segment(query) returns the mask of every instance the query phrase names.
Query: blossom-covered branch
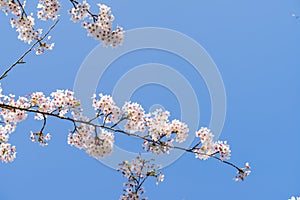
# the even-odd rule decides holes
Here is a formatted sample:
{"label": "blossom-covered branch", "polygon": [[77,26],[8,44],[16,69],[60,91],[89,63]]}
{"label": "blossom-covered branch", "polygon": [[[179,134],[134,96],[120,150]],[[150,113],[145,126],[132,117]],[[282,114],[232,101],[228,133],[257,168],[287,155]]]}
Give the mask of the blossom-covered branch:
{"label": "blossom-covered branch", "polygon": [[[194,154],[196,158],[203,160],[213,158],[236,169],[238,174],[233,180],[243,181],[250,173],[250,167],[248,163],[242,168],[228,161],[231,155],[231,150],[226,141],[215,141],[213,133],[207,128],[203,127],[194,134],[200,139],[195,145],[189,148],[185,148],[175,145],[185,141],[189,133],[188,125],[178,120],[169,120],[170,112],[159,109],[150,113],[146,113],[141,105],[131,102],[126,102],[120,109],[115,103],[111,97],[106,95],[93,96],[93,106],[95,110],[95,116],[91,118],[84,116],[80,105],[80,101],[76,99],[73,92],[68,90],[58,90],[47,97],[41,92],[36,92],[29,95],[17,98],[13,95],[4,95],[0,86],[0,161],[5,162],[12,162],[16,157],[16,147],[9,143],[9,138],[16,129],[18,123],[26,119],[29,113],[35,114],[34,118],[42,122],[41,128],[37,131],[30,131],[30,140],[45,147],[51,139],[50,133],[46,133],[46,128],[48,117],[53,117],[72,123],[73,128],[68,135],[68,144],[84,150],[91,156],[98,159],[108,155],[113,152],[115,134],[123,134],[141,139],[143,150],[159,155],[169,153],[173,148]],[[42,29],[35,29],[35,19],[33,14],[28,14],[25,9],[25,1],[17,0],[0,0],[0,7],[5,13],[13,15],[10,21],[12,28],[16,28],[20,40],[29,44],[33,43],[27,51],[0,76],[0,80],[6,77],[9,72],[18,64],[23,64],[25,56],[34,49],[37,55],[43,54],[47,50],[52,50],[54,43],[49,44],[43,41],[49,33],[57,24],[61,5],[57,0],[39,0],[37,18],[43,21],[56,20],[46,33],[42,36]],[[69,0],[73,7],[69,12],[72,22],[82,22],[82,26],[87,30],[88,35],[99,41],[105,46],[115,47],[122,44],[124,37],[123,27],[117,26],[115,30],[112,23],[114,18],[109,7],[103,4],[97,4],[99,11],[96,15],[90,11],[90,6],[85,0],[81,2],[74,0]],[[136,160],[122,162],[119,169],[128,181],[125,185],[124,193],[120,198],[121,200],[140,199],[145,191],[143,185],[148,178],[153,177],[159,182],[163,181],[164,175],[158,170],[160,167],[138,156]],[[125,122],[124,128],[119,128],[120,122]],[[102,119],[102,123],[96,122]]]}
{"label": "blossom-covered branch", "polygon": [[[105,46],[109,46],[116,47],[123,43],[124,36],[124,32],[122,27],[118,26],[114,31],[112,23],[114,20],[114,16],[112,15],[110,7],[103,4],[96,4],[99,8],[99,14],[93,14],[90,10],[90,6],[85,0],[81,3],[74,0],[70,0],[73,6],[73,7],[69,12],[71,15],[71,20],[74,22],[84,21],[82,25],[87,31],[89,36],[93,37],[94,39],[102,42]],[[88,16],[91,21],[88,21]]]}
{"label": "blossom-covered branch", "polygon": [[[47,48],[47,44],[42,42],[51,31],[57,24],[59,20],[56,20],[54,23],[45,34],[34,43],[32,44],[30,48],[21,55],[16,62],[15,62],[5,71],[3,73],[0,77],[0,81],[1,80],[6,77],[9,72],[17,65],[19,64],[23,64],[25,63],[24,60],[25,56],[29,53],[34,49],[36,45],[40,44],[40,47],[43,46],[46,48]],[[49,47],[50,48],[51,44]]]}
{"label": "blossom-covered branch", "polygon": [[[83,111],[80,106],[80,101],[75,98],[74,93],[68,90],[59,90],[52,93],[50,97],[46,97],[43,93],[37,92],[25,97],[20,97],[16,100],[14,95],[0,95],[0,116],[2,120],[0,126],[0,139],[1,145],[8,144],[8,140],[11,133],[15,131],[17,123],[26,119],[28,113],[35,113],[35,119],[40,120],[44,120],[43,126],[39,132],[32,132],[30,137],[34,142],[38,142],[42,145],[46,145],[51,136],[43,133],[46,122],[46,117],[49,116],[72,122],[74,129],[69,132],[68,143],[73,146],[86,151],[89,155],[98,159],[110,154],[113,150],[115,133],[125,134],[134,137],[142,139],[144,150],[157,154],[164,154],[173,149],[178,149],[195,154],[196,158],[205,160],[211,157],[216,159],[237,169],[238,173],[235,180],[242,180],[251,173],[248,163],[244,168],[240,168],[233,164],[227,161],[230,157],[231,152],[227,142],[213,140],[214,134],[207,128],[202,128],[196,132],[199,142],[191,148],[187,149],[174,145],[175,142],[180,143],[186,140],[189,130],[186,124],[175,119],[171,121],[168,119],[170,115],[168,111],[163,111],[159,109],[151,113],[146,114],[143,108],[138,103],[126,102],[121,109],[118,107],[110,96],[100,94],[99,98],[93,97],[93,106],[96,112],[95,117],[89,119],[83,115]],[[5,162],[10,162],[14,160],[15,156],[15,146],[12,151],[7,149],[7,146],[0,155],[0,159]],[[116,125],[121,121],[125,121],[124,129],[118,129]],[[93,122],[102,118],[103,123],[99,123]]]}
{"label": "blossom-covered branch", "polygon": [[[16,28],[16,30],[19,34],[17,38],[26,43],[31,44],[31,42],[35,41],[27,51],[0,76],[0,80],[6,77],[9,71],[11,71],[16,65],[24,63],[23,58],[34,49],[37,55],[44,54],[46,50],[52,50],[54,46],[54,43],[48,43],[43,41],[49,33],[57,24],[61,5],[57,0],[39,0],[37,7],[39,9],[37,13],[37,18],[43,21],[52,20],[56,20],[55,22],[46,33],[42,37],[42,28],[35,29],[35,19],[32,12],[29,16],[25,9],[26,1],[22,2],[19,0],[0,0],[0,9],[4,11],[6,15],[10,14],[14,17],[10,19],[10,21],[12,28]],[[106,46],[110,46],[115,47],[122,44],[124,37],[124,33],[123,28],[119,26],[114,31],[112,23],[114,19],[110,7],[103,4],[98,4],[99,10],[99,14],[92,14],[89,9],[90,5],[85,1],[82,3],[74,0],[70,0],[74,8],[68,11],[71,15],[71,20],[75,22],[85,20],[81,25],[88,31],[88,35],[93,37],[93,38],[102,42]],[[93,22],[88,22],[87,20],[88,14]],[[52,39],[49,35],[48,40]]]}

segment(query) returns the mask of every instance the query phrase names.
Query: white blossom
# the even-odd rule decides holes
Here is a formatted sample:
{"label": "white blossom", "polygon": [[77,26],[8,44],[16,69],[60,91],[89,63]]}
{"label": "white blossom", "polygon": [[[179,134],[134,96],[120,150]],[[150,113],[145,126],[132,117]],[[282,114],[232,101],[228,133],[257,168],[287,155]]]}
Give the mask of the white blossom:
{"label": "white blossom", "polygon": [[16,150],[15,146],[11,146],[11,144],[2,142],[0,144],[0,159],[1,161],[6,163],[14,161],[14,160],[16,157]]}
{"label": "white blossom", "polygon": [[100,99],[98,100],[96,99],[96,95],[93,96],[93,106],[95,110],[100,111],[106,116],[106,123],[114,122],[118,122],[120,119],[121,115],[121,111],[119,107],[117,107],[111,96],[107,95],[99,94]]}
{"label": "white blossom", "polygon": [[18,18],[11,18],[10,23],[11,21],[11,26],[17,29],[15,30],[19,33],[18,38],[19,39],[29,44],[34,40],[37,40],[42,31],[43,30],[39,29],[36,31],[34,30],[34,26],[35,24],[34,19],[31,14],[30,16]]}
{"label": "white blossom", "polygon": [[175,139],[175,141],[181,143],[179,142],[184,142],[186,139],[188,135],[189,130],[187,125],[185,123],[181,122],[178,120],[172,120],[172,122],[170,126],[171,126],[171,131],[176,134]]}
{"label": "white blossom", "polygon": [[88,154],[93,157],[97,159],[101,158],[108,155],[112,153],[113,149],[114,139],[114,134],[106,131],[107,130],[101,129],[102,133],[99,136],[91,137],[85,142],[85,149]]}
{"label": "white blossom", "polygon": [[111,8],[103,4],[98,4],[99,10],[100,10],[98,14],[95,18],[93,22],[89,22],[85,21],[81,24],[87,31],[88,32],[88,36],[90,36],[97,40],[101,41],[104,45],[105,46],[110,46],[115,47],[122,44],[124,37],[124,33],[123,28],[117,26],[117,30],[113,30],[112,25],[112,21],[114,20],[114,16],[111,13]]}
{"label": "white blossom", "polygon": [[59,2],[56,0],[39,0],[39,2],[37,8],[39,8],[42,10],[39,10],[37,15],[39,19],[44,20],[53,19],[51,20],[57,19],[59,11],[61,6]]}
{"label": "white blossom", "polygon": [[140,105],[136,103],[126,102],[122,108],[123,114],[124,115],[125,115],[127,120],[125,125],[124,129],[130,132],[131,133],[138,132],[136,131],[144,132],[146,128],[145,127],[145,112],[141,105]]}
{"label": "white blossom", "polygon": [[85,1],[81,2],[83,3],[78,2],[80,3],[76,4],[76,9],[75,7],[70,10],[69,9],[69,14],[71,14],[71,19],[73,22],[77,22],[83,20],[89,16],[89,15],[88,11],[89,13],[90,5]]}

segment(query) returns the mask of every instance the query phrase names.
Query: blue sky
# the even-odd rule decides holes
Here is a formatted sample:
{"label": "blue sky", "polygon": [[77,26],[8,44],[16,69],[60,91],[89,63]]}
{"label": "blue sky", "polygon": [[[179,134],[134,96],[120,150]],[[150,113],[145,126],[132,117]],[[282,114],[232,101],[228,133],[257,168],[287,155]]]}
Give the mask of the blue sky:
{"label": "blue sky", "polygon": [[[243,1],[231,0],[222,2],[213,0],[209,1],[194,0],[190,1],[150,1],[125,0],[121,1],[101,1],[111,6],[116,19],[115,23],[123,26],[125,30],[144,27],[160,27],[176,30],[192,38],[204,47],[217,65],[222,77],[226,91],[227,101],[226,119],[220,139],[230,142],[232,153],[231,161],[241,166],[247,161],[252,165],[252,173],[245,182],[237,183],[231,180],[235,175],[235,170],[214,160],[202,161],[195,159],[194,155],[186,154],[164,170],[165,181],[157,186],[154,181],[149,181],[145,186],[149,199],[193,200],[198,199],[275,199],[287,199],[293,195],[300,195],[299,180],[300,148],[299,141],[300,107],[298,103],[300,99],[300,67],[299,51],[300,21],[290,15],[295,12],[300,14],[300,2],[295,0],[285,1]],[[122,184],[125,180],[122,175],[102,164],[85,153],[67,145],[66,141],[68,130],[72,128],[71,124],[51,119],[48,123],[47,129],[54,137],[45,149],[29,141],[29,130],[39,130],[40,123],[29,118],[18,126],[17,130],[11,137],[11,143],[17,146],[18,154],[14,163],[0,165],[0,200],[37,199],[118,199],[122,192]],[[71,22],[66,12],[72,5],[64,1],[60,22],[51,34],[55,43],[55,49],[42,56],[29,55],[26,59],[27,63],[16,67],[1,83],[4,93],[13,93],[17,95],[25,95],[35,91],[42,91],[48,94],[57,89],[72,89],[77,72],[85,58],[99,43],[86,35],[86,31],[79,25]],[[201,118],[198,127],[209,125],[211,111],[209,94],[201,76],[195,75],[190,65],[177,56],[154,50],[144,50],[129,54],[114,62],[97,88],[98,92],[110,93],[113,85],[123,73],[138,65],[153,62],[165,64],[176,69],[190,81],[200,102]],[[140,88],[132,95],[132,100],[140,102],[147,110],[154,104],[162,104],[176,119],[181,116],[178,102],[169,90],[155,85]],[[17,39],[17,33],[11,28],[7,17],[0,13],[1,35],[1,72],[29,47]],[[136,140],[123,139],[116,142],[125,149],[137,150],[139,146],[135,144]],[[34,8],[31,1],[29,8]]]}

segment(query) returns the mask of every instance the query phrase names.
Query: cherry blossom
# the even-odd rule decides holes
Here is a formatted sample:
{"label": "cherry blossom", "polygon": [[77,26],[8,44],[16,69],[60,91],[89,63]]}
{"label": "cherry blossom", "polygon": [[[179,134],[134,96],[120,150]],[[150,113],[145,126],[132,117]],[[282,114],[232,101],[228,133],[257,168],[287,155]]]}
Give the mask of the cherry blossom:
{"label": "cherry blossom", "polygon": [[163,112],[163,110],[162,109],[158,109],[152,113],[149,114],[148,116],[149,116],[146,120],[146,124],[148,128],[148,133],[152,140],[157,141],[162,137],[166,136],[170,137],[172,132],[170,123],[169,122],[168,118],[170,115],[171,114],[167,111]]}
{"label": "cherry blossom", "polygon": [[168,155],[173,148],[174,147],[173,142],[175,140],[171,139],[166,140],[168,141],[162,142],[152,141],[144,140],[143,147],[144,150],[148,152],[149,151],[158,155],[164,154],[167,153]]}
{"label": "cherry blossom", "polygon": [[[36,92],[26,97],[20,97],[16,99],[14,95],[11,94],[7,95],[2,94],[2,89],[0,86],[0,104],[4,107],[1,107],[0,114],[0,119],[2,123],[0,125],[0,143],[5,150],[5,156],[0,157],[2,161],[7,162],[8,160],[12,161],[15,157],[15,147],[13,147],[11,151],[8,150],[10,146],[8,141],[10,134],[16,130],[17,123],[25,120],[28,115],[26,109],[31,109],[35,108],[39,111],[44,112],[45,114],[37,113],[34,119],[40,120],[44,120],[44,124],[40,132],[31,132],[30,139],[34,142],[38,142],[40,145],[45,146],[49,143],[46,142],[51,139],[51,135],[49,133],[44,136],[43,129],[45,128],[46,113],[53,113],[57,112],[57,115],[61,117],[65,115],[69,111],[76,108],[79,104],[79,101],[73,96],[73,92],[66,90],[58,90],[52,93],[51,97],[47,97],[41,92]],[[5,109],[5,105],[15,107]]]}
{"label": "cherry blossom", "polygon": [[0,126],[0,142],[5,142],[6,143],[7,142],[9,137],[6,133],[9,131],[5,130],[6,128],[2,126]]}
{"label": "cherry blossom", "polygon": [[41,29],[35,31],[33,27],[34,27],[35,21],[34,23],[34,19],[31,14],[30,16],[19,18],[11,18],[11,24],[12,28],[16,28],[16,31],[19,33],[18,38],[19,39],[29,44],[34,40],[38,39],[38,38],[41,33]]}
{"label": "cherry blossom", "polygon": [[7,4],[7,0],[0,0],[0,9],[3,9]]}
{"label": "cherry blossom", "polygon": [[[178,149],[195,154],[197,158],[204,160],[214,158],[237,169],[237,175],[233,180],[242,181],[251,173],[248,161],[242,169],[225,160],[230,159],[231,153],[230,147],[227,141],[214,141],[214,136],[210,129],[202,127],[196,134],[200,141],[194,147],[185,149],[174,144],[184,142],[188,136],[189,130],[187,124],[176,119],[169,120],[170,112],[159,109],[151,113],[146,113],[141,105],[135,102],[127,102],[119,108],[110,95],[99,94],[99,100],[94,94],[92,105],[96,112],[94,118],[87,118],[83,113],[80,103],[71,90],[58,90],[47,96],[41,92],[37,92],[18,98],[11,94],[4,96],[0,85],[0,160],[5,163],[14,161],[16,157],[16,147],[9,143],[10,135],[16,130],[18,123],[27,119],[31,112],[35,114],[34,119],[39,120],[43,123],[40,131],[30,132],[30,140],[43,146],[47,146],[52,136],[44,131],[48,117],[54,117],[61,120],[65,120],[72,123],[74,129],[69,132],[67,141],[69,145],[83,150],[93,158],[99,159],[109,155],[113,152],[115,135],[124,134],[144,140],[142,145],[143,149],[159,155],[168,153],[173,149]],[[103,4],[97,4],[99,8],[99,14],[91,14],[90,6],[85,0],[81,3],[74,0],[70,0],[74,7],[69,12],[72,22],[83,21],[82,26],[87,30],[88,35],[101,42],[106,46],[116,47],[122,44],[124,37],[123,27],[117,26],[114,30],[113,25],[114,18],[109,7]],[[23,63],[23,57],[34,48],[37,55],[44,54],[46,50],[52,50],[55,43],[47,43],[45,38],[57,22],[42,36],[42,29],[35,29],[35,19],[33,14],[27,15],[25,8],[26,1],[0,0],[0,7],[8,16],[9,12],[13,16],[10,20],[11,25],[18,33],[18,39],[29,44],[33,42],[31,47],[12,67],[17,64]],[[156,178],[156,185],[164,180],[164,175],[159,171],[160,167],[152,163],[153,160],[145,160],[138,156],[136,160],[121,162],[119,170],[127,180],[124,186],[124,192],[120,198],[122,200],[132,200],[147,199],[141,196],[146,192],[142,185],[150,177]],[[58,19],[61,5],[57,0],[39,0],[37,18],[44,21],[50,19]],[[124,129],[117,128],[121,121],[125,121]],[[300,200],[300,197],[291,197],[291,200]],[[5,72],[0,79],[4,78],[7,72]],[[102,119],[102,123],[96,122]]]}
{"label": "cherry blossom", "polygon": [[170,123],[169,119],[170,113],[161,109],[158,109],[153,112],[146,115],[145,122],[146,120],[146,126],[148,129],[148,133],[149,139],[144,141],[143,147],[146,151],[150,151],[159,155],[161,154],[168,153],[173,147],[173,141],[180,142],[178,143],[185,141],[188,135],[189,130],[186,124],[175,119]]}
{"label": "cherry blossom", "polygon": [[230,155],[231,151],[229,145],[228,146],[227,141],[216,141],[218,142],[214,143],[214,148],[216,153],[217,151],[220,155],[220,159],[224,160],[225,159],[230,159],[231,153]]}
{"label": "cherry blossom", "polygon": [[[16,1],[10,0],[6,1],[8,0],[2,0],[4,1],[0,1],[0,8],[4,9],[4,13],[5,12],[7,16],[9,12],[14,15],[20,17],[21,15],[21,7]],[[24,7],[25,6],[25,2],[22,4],[20,4]]]}
{"label": "cherry blossom", "polygon": [[[175,141],[180,143],[185,141],[188,135],[189,130],[187,125],[185,123],[181,122],[180,121],[175,119],[176,120],[172,120],[172,122],[170,126],[171,130],[171,132],[176,134]],[[170,137],[170,135],[167,135],[167,137]]]}
{"label": "cherry blossom", "polygon": [[89,138],[85,143],[85,149],[88,154],[93,157],[98,159],[108,155],[112,153],[113,149],[114,138],[114,134],[103,129],[101,129],[101,133],[102,132],[99,136],[97,135],[94,137],[89,137]]}
{"label": "cherry blossom", "polygon": [[[200,141],[193,147],[189,149],[185,149],[174,145],[175,141],[179,143],[185,141],[188,135],[188,126],[184,123],[176,119],[169,121],[170,112],[158,109],[150,113],[146,113],[141,105],[135,102],[125,102],[121,110],[116,104],[111,96],[101,94],[92,96],[92,105],[96,111],[95,116],[91,119],[83,115],[83,111],[80,106],[80,102],[71,90],[58,90],[47,96],[41,92],[35,92],[26,96],[16,98],[13,94],[6,95],[2,94],[2,89],[0,86],[0,123],[0,143],[3,149],[1,160],[4,162],[12,161],[15,157],[15,148],[8,143],[10,134],[15,131],[18,123],[24,120],[28,117],[28,113],[35,113],[34,119],[43,121],[41,131],[31,132],[30,138],[33,142],[37,142],[42,146],[46,146],[51,138],[50,133],[44,134],[46,123],[49,116],[73,122],[74,129],[68,133],[68,144],[77,148],[85,150],[89,155],[97,159],[105,157],[113,152],[115,134],[124,134],[142,139],[144,141],[142,145],[144,150],[157,154],[162,154],[169,153],[173,148],[195,153],[197,158],[205,160],[212,157],[232,166],[238,170],[238,174],[235,179],[236,181],[243,180],[250,174],[250,167],[247,162],[244,168],[239,168],[233,164],[223,160],[230,159],[231,150],[226,141],[214,141],[214,136],[210,129],[203,127],[195,133]],[[129,198],[139,198],[142,193],[134,192],[132,183],[128,183],[125,196]],[[115,127],[123,120],[125,121],[124,130]],[[164,179],[163,175],[155,174],[158,183]],[[104,122],[99,124],[93,121],[97,120]],[[140,166],[134,162],[132,166]]]}
{"label": "cherry blossom", "polygon": [[249,176],[251,171],[250,170],[251,168],[248,162],[246,163],[244,168],[240,168],[237,173],[238,175],[233,179],[236,181],[242,181],[248,176]]}
{"label": "cherry blossom", "polygon": [[[34,46],[39,43],[39,47],[35,48],[34,51],[35,49],[37,55],[43,54],[46,50],[52,50],[54,46],[54,42],[49,44],[45,42],[42,42],[43,38],[41,35],[42,34],[42,30],[41,28],[37,29],[34,28],[35,24],[35,19],[32,13],[29,15],[27,15],[24,9],[25,7],[25,2],[21,4],[20,2],[19,4],[14,1],[9,1],[5,3],[1,2],[1,8],[3,8],[6,13],[6,14],[10,13],[15,16],[14,17],[10,19],[10,21],[12,28],[16,28],[16,30],[18,33],[18,39],[25,42],[26,43],[30,44],[34,41],[39,41],[35,43],[34,42]],[[52,1],[42,1],[48,6],[49,3],[49,7],[44,7],[48,12],[47,16],[51,15],[53,7],[51,7],[56,2]],[[39,7],[42,5],[40,1]],[[42,17],[42,19],[47,19],[44,17]],[[51,18],[57,18],[52,16]],[[43,9],[44,15],[45,13]],[[39,13],[42,12],[41,10]]]}
{"label": "cherry blossom", "polygon": [[[34,49],[36,51],[36,55],[40,55],[45,53],[45,50],[52,50],[54,46],[54,43],[51,43],[49,44],[45,42],[40,42],[38,47]],[[49,36],[48,39],[48,41],[52,38]]]}
{"label": "cherry blossom", "polygon": [[145,133],[145,112],[141,105],[140,105],[136,103],[127,102],[122,106],[123,116],[124,114],[127,120],[124,129],[132,133],[139,131],[143,133],[144,131]]}
{"label": "cherry blossom", "polygon": [[83,123],[79,126],[75,128],[76,132],[70,133],[69,132],[68,139],[68,144],[69,144],[76,147],[80,149],[84,149],[89,155],[97,159],[101,158],[108,155],[112,153],[113,149],[114,139],[114,134],[105,130],[106,129],[100,129],[101,133],[97,133],[97,129],[93,126],[86,124]]}
{"label": "cherry blossom", "polygon": [[80,101],[76,99],[75,95],[74,97],[74,92],[73,92],[69,90],[58,90],[55,92],[51,93],[51,97],[53,98],[50,103],[50,106],[48,107],[56,108],[54,109],[59,110],[59,116],[63,116],[71,110],[80,105]]}
{"label": "cherry blossom", "polygon": [[56,0],[39,0],[39,2],[37,6],[38,9],[41,8],[41,10],[39,10],[37,15],[39,19],[44,20],[53,19],[51,20],[57,19],[59,11],[61,6],[59,2]]}
{"label": "cherry blossom", "polygon": [[51,138],[51,136],[48,132],[45,136],[42,132],[39,132],[35,133],[31,131],[30,138],[31,141],[33,142],[37,142],[42,146],[46,146],[48,145],[47,140],[48,142]]}
{"label": "cherry blossom", "polygon": [[78,148],[81,149],[85,148],[85,143],[90,137],[94,132],[95,131],[95,127],[82,123],[81,125],[76,127],[76,133],[74,133],[70,132],[68,136],[68,144],[69,144]]}
{"label": "cherry blossom", "polygon": [[95,110],[96,110],[98,114],[102,114],[106,115],[105,123],[116,122],[118,122],[120,119],[121,112],[119,107],[117,107],[111,96],[107,95],[99,94],[100,99],[98,100],[96,99],[96,95],[94,94],[92,98],[93,100],[93,106]]}
{"label": "cherry blossom", "polygon": [[122,191],[124,191],[123,195],[120,198],[120,200],[134,200],[147,199],[141,196],[145,193],[145,189],[142,186],[145,181],[146,180],[150,177],[152,177],[156,178],[156,184],[163,181],[164,179],[164,175],[158,170],[161,168],[159,165],[155,165],[152,160],[143,160],[140,154],[138,157],[130,162],[128,161],[123,161],[123,162],[119,164],[120,168],[118,168],[118,171],[122,172],[123,176],[128,179],[126,183],[124,183],[124,187],[127,187]]}
{"label": "cherry blossom", "polygon": [[89,16],[89,12],[90,6],[86,1],[81,2],[83,3],[78,2],[75,7],[70,10],[69,9],[69,14],[71,14],[71,19],[73,22],[77,22],[83,20]]}
{"label": "cherry blossom", "polygon": [[113,30],[112,25],[112,21],[114,20],[114,16],[111,13],[111,8],[103,4],[97,4],[100,10],[97,16],[95,17],[93,22],[89,22],[85,21],[81,24],[87,31],[88,32],[88,36],[90,36],[97,40],[101,41],[104,45],[105,46],[110,46],[115,47],[119,45],[123,42],[124,37],[124,33],[123,28],[122,28],[118,26],[116,30]]}
{"label": "cherry blossom", "polygon": [[15,146],[11,146],[11,144],[7,143],[0,143],[0,159],[1,161],[6,163],[14,161],[14,160],[16,157],[16,150]]}
{"label": "cherry blossom", "polygon": [[[93,14],[89,11],[90,5],[85,0],[81,3],[74,0],[70,0],[74,7],[69,12],[71,15],[71,21],[77,22],[86,19],[89,15],[92,22],[86,21],[81,24],[87,30],[89,35],[102,42],[106,46],[115,47],[123,43],[124,35],[123,27],[118,26],[113,31],[112,23],[114,16],[112,15],[110,7],[103,4],[98,4],[99,10],[99,14]],[[36,29],[34,26],[35,24],[35,19],[32,13],[28,16],[25,10],[26,1],[23,2],[11,0],[0,0],[0,8],[8,15],[9,13],[15,16],[10,19],[11,27],[15,28],[18,33],[18,39],[26,43],[31,44],[34,40],[35,42],[32,47],[39,45],[34,48],[36,55],[44,54],[46,50],[52,50],[54,46],[54,43],[48,43],[42,41],[48,33],[44,36],[41,36],[43,29],[41,28]],[[37,7],[39,9],[37,13],[37,18],[44,21],[50,19],[54,20],[58,18],[61,5],[58,0],[39,0]],[[29,51],[24,54],[28,54],[30,50]],[[15,64],[23,63],[19,62]]]}
{"label": "cherry blossom", "polygon": [[196,137],[200,137],[201,147],[194,148],[194,152],[197,158],[204,160],[205,160],[212,156],[212,155],[219,154],[221,160],[228,159],[230,159],[231,151],[229,146],[227,143],[227,141],[220,141],[214,142],[214,136],[210,129],[209,129],[205,127],[201,127],[199,131],[196,132]]}

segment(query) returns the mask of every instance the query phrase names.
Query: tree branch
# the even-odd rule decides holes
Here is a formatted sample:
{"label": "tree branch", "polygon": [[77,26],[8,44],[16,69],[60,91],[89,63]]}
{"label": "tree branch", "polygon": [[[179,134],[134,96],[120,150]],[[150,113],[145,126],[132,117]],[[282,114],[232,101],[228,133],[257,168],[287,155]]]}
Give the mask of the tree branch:
{"label": "tree branch", "polygon": [[[93,127],[103,128],[111,131],[117,133],[121,133],[126,135],[135,137],[141,139],[142,139],[157,145],[167,147],[171,149],[176,149],[184,151],[190,153],[196,153],[193,151],[197,148],[194,147],[186,149],[186,148],[175,146],[168,145],[167,143],[158,141],[154,141],[153,139],[148,138],[145,136],[139,135],[134,133],[130,133],[120,129],[115,129],[114,126],[108,126],[104,124],[100,124],[92,123],[91,121],[87,121],[79,120],[64,116],[61,116],[52,112],[50,113],[38,110],[35,110],[31,108],[23,108],[5,104],[4,103],[0,103],[0,108],[4,109],[13,110],[17,110],[26,111],[32,113],[36,113],[41,114],[44,116],[50,116],[64,120],[72,122],[72,123],[75,127],[74,131],[75,130],[77,130],[76,127],[76,123],[82,123],[88,125],[95,126]],[[243,169],[230,162],[223,160],[215,155],[216,153],[211,154],[199,153],[199,154],[211,157],[227,165],[229,165],[233,167],[239,171],[240,173],[244,173]]]}
{"label": "tree branch", "polygon": [[20,64],[24,64],[25,62],[23,60],[26,55],[31,52],[33,48],[43,40],[51,31],[57,24],[59,21],[60,20],[56,20],[54,23],[48,30],[40,39],[36,40],[37,41],[33,44],[32,45],[27,51],[22,54],[16,62],[15,62],[4,72],[3,73],[0,77],[0,81],[1,80],[6,77],[9,72],[17,65]]}

